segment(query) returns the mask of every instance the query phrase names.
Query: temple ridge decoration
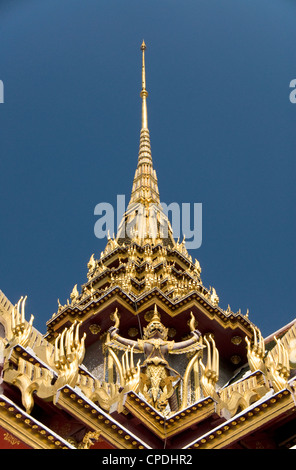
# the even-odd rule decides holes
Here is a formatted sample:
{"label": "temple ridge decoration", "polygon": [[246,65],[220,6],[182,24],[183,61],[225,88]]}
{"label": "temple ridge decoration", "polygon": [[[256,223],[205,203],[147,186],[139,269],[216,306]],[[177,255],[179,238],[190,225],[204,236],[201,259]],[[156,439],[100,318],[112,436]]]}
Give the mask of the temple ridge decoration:
{"label": "temple ridge decoration", "polygon": [[58,300],[57,310],[47,322],[47,331],[44,335],[34,328],[34,315],[27,315],[27,297],[21,297],[14,306],[0,290],[0,366],[1,370],[0,415],[0,448],[135,449],[198,449],[289,448],[295,446],[296,319],[264,340],[259,328],[251,321],[249,312],[233,311],[230,306],[222,309],[216,287],[203,285],[201,264],[188,253],[185,240],[175,240],[172,229],[160,203],[157,177],[153,165],[148,121],[145,54],[147,46],[142,42],[142,85],[140,94],[142,113],[138,160],[129,203],[115,236],[108,235],[106,246],[100,255],[92,254],[86,264],[86,281],[81,287],[75,284],[63,303]]}

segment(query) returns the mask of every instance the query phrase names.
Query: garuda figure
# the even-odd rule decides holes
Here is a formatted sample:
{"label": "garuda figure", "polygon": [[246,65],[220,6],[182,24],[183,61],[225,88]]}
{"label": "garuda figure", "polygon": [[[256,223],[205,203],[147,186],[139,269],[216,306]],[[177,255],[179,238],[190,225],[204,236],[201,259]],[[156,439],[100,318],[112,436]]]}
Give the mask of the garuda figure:
{"label": "garuda figure", "polygon": [[182,378],[177,371],[170,367],[167,358],[169,354],[180,354],[197,351],[203,348],[201,340],[201,335],[199,331],[195,329],[195,319],[192,313],[190,322],[191,338],[180,342],[168,341],[168,330],[161,322],[160,316],[155,305],[153,317],[147,326],[144,330],[143,337],[136,341],[120,336],[118,332],[119,320],[115,313],[115,326],[111,327],[109,331],[112,344],[127,348],[132,348],[134,353],[143,353],[145,358],[140,367],[139,387],[138,391],[142,393],[147,402],[160,411],[164,411],[169,403],[171,411],[177,411],[178,407],[176,394],[174,393],[177,385]]}

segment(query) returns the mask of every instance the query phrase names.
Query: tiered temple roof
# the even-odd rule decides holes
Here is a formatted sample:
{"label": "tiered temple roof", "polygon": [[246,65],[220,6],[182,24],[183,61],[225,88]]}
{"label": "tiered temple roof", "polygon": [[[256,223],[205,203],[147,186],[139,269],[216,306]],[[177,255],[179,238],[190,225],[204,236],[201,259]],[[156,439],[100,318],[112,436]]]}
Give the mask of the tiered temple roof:
{"label": "tiered temple roof", "polygon": [[87,265],[86,282],[79,288],[75,285],[66,304],[58,304],[58,309],[47,322],[47,331],[44,336],[34,328],[34,317],[26,318],[26,298],[21,298],[15,306],[0,291],[0,356],[1,378],[0,403],[0,448],[97,449],[177,449],[193,450],[215,448],[289,448],[295,444],[296,320],[265,340],[246,314],[222,308],[215,288],[203,286],[200,263],[187,252],[185,241],[175,241],[168,218],[160,204],[157,177],[153,165],[148,124],[145,55],[146,45],[142,43],[142,120],[138,161],[129,204],[115,237],[109,237],[104,251],[98,256],[92,255]]}

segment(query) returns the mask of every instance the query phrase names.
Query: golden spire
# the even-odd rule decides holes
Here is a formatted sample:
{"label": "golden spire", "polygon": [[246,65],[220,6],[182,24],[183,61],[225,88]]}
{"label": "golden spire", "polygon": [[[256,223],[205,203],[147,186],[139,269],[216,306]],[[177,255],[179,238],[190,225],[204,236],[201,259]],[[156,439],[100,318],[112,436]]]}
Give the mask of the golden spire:
{"label": "golden spire", "polygon": [[174,244],[172,232],[167,216],[164,212],[160,204],[157,176],[153,165],[151,152],[150,137],[148,126],[147,101],[148,94],[146,87],[145,53],[146,47],[144,40],[141,45],[142,57],[142,86],[140,94],[142,101],[142,115],[138,161],[133,183],[130,201],[126,211],[119,225],[117,233],[117,240],[123,241],[127,243],[132,240],[137,240],[137,243],[146,243],[148,239],[154,242],[157,240],[165,239],[165,244]]}
{"label": "golden spire", "polygon": [[131,197],[131,202],[152,203],[159,203],[159,193],[156,173],[153,167],[152,157],[151,153],[150,136],[148,128],[148,124],[147,101],[148,93],[146,89],[145,51],[147,46],[143,40],[141,47],[142,53],[142,88],[139,96],[142,98],[142,119],[140,137],[140,142],[138,160],[138,164],[135,175],[134,180]]}
{"label": "golden spire", "polygon": [[142,54],[142,89],[140,95],[142,99],[142,129],[148,129],[148,123],[147,104],[146,99],[148,95],[148,93],[146,89],[146,82],[145,61],[145,54],[146,46],[144,40],[141,46]]}

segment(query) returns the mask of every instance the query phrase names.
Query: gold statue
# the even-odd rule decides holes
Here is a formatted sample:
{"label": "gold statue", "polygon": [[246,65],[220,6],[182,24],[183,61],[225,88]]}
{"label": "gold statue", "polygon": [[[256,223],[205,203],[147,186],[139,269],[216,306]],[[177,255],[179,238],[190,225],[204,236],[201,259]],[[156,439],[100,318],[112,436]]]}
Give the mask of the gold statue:
{"label": "gold statue", "polygon": [[115,326],[111,327],[109,331],[111,339],[107,347],[116,347],[116,343],[119,347],[126,349],[131,347],[135,353],[144,353],[145,359],[140,367],[139,384],[138,389],[150,404],[160,411],[164,411],[169,403],[171,411],[176,411],[177,407],[175,391],[178,384],[181,379],[179,373],[170,366],[167,359],[168,354],[179,354],[186,353],[202,349],[203,347],[200,341],[201,333],[195,329],[195,319],[192,313],[190,322],[191,336],[188,340],[177,342],[168,340],[168,329],[161,322],[160,316],[155,305],[154,314],[152,319],[144,330],[143,338],[136,341],[122,337],[118,333],[119,322],[117,312],[114,313]]}

